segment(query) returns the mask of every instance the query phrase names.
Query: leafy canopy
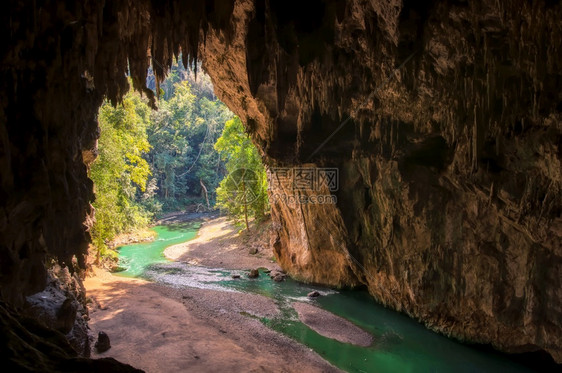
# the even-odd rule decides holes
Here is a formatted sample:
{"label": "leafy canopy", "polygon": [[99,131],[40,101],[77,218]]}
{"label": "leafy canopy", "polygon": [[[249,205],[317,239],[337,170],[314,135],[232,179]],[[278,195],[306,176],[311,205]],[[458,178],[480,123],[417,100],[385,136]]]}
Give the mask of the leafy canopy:
{"label": "leafy canopy", "polygon": [[233,219],[238,222],[244,222],[248,230],[248,217],[252,216],[258,220],[262,219],[265,215],[268,204],[267,189],[267,179],[266,172],[258,152],[251,140],[245,132],[242,122],[237,116],[226,122],[222,135],[215,144],[215,148],[226,161],[227,174],[217,189],[217,206],[226,210]]}
{"label": "leafy canopy", "polygon": [[99,156],[92,165],[90,175],[95,184],[96,199],[93,205],[96,210],[96,221],[92,229],[93,241],[100,255],[105,255],[107,248],[107,242],[117,234],[147,224],[151,215],[135,202],[135,197],[138,191],[146,191],[147,180],[151,173],[148,162],[142,157],[151,149],[146,131],[150,123],[150,109],[137,93],[130,92],[125,96],[122,104],[114,108],[109,102],[105,102],[100,109],[99,116],[99,123],[101,134],[98,143]]}
{"label": "leafy canopy", "polygon": [[[211,209],[214,204],[224,209],[239,222],[248,216],[260,219],[265,215],[268,204],[265,171],[258,152],[246,134],[239,118],[233,116],[226,106],[215,97],[210,78],[200,72],[196,81],[193,73],[177,64],[172,67],[167,80],[161,84],[163,94],[159,102],[159,110],[153,112],[138,93],[130,91],[116,108],[106,101],[99,110],[99,123],[101,134],[98,144],[99,156],[92,165],[90,175],[95,184],[96,199],[94,206],[96,210],[96,221],[92,229],[93,242],[100,256],[117,255],[106,246],[116,235],[146,226],[154,216],[163,212],[181,211],[191,204]],[[156,84],[149,76],[149,87]]]}

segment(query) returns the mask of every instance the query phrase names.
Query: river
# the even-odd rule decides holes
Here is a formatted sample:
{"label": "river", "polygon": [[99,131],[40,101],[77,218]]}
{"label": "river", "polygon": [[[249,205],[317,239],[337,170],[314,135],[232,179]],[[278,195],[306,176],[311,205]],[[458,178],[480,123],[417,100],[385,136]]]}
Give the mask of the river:
{"label": "river", "polygon": [[[530,372],[531,370],[510,360],[507,355],[475,348],[458,342],[431,331],[403,314],[390,310],[376,303],[366,291],[350,290],[336,290],[299,283],[291,279],[281,282],[273,282],[262,269],[257,279],[248,279],[244,271],[194,266],[179,262],[170,262],[162,254],[166,247],[187,241],[196,236],[200,223],[184,223],[173,225],[153,227],[158,237],[152,242],[129,245],[119,248],[120,266],[126,269],[119,275],[145,278],[149,280],[176,287],[187,286],[221,291],[254,293],[273,299],[281,311],[280,316],[273,318],[259,318],[265,325],[290,337],[312,349],[332,364],[347,372]],[[367,348],[340,342],[320,335],[301,322],[291,304],[298,301],[307,302],[344,318],[373,335],[374,343]],[[321,294],[319,298],[309,299],[306,294],[315,290]],[[232,279],[235,274],[241,275],[240,279]]]}

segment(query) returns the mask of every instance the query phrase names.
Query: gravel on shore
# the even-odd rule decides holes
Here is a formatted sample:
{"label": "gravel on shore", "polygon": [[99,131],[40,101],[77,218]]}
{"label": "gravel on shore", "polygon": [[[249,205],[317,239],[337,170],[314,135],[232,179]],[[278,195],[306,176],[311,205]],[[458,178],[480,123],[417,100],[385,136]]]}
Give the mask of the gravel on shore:
{"label": "gravel on shore", "polygon": [[[109,335],[112,347],[104,353],[92,352],[92,358],[112,357],[148,372],[198,372],[221,371],[275,372],[340,372],[307,347],[265,326],[258,318],[276,316],[280,312],[276,304],[268,297],[252,294],[185,287],[177,288],[133,278],[120,277],[96,268],[93,277],[86,278],[85,285],[90,302],[90,327],[94,336],[103,331]],[[203,245],[196,248],[184,247],[176,252],[183,261],[196,262],[202,265],[232,269],[242,269],[262,267],[279,268],[270,259],[270,254],[260,245],[266,245],[262,241],[241,237],[225,218],[214,218],[204,223],[199,233],[198,243]],[[257,255],[248,254],[247,245],[260,247]],[[224,234],[217,238],[214,227]]]}

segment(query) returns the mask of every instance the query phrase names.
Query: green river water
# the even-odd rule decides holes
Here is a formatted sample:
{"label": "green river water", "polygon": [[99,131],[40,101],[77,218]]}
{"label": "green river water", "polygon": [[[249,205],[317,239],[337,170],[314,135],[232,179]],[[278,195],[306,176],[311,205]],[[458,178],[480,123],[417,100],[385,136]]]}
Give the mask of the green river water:
{"label": "green river water", "polygon": [[136,277],[141,276],[150,265],[169,262],[163,254],[164,248],[177,244],[185,242],[194,238],[200,226],[200,222],[191,222],[187,223],[182,223],[158,226],[150,228],[158,234],[153,241],[134,244],[123,246],[119,248],[119,266],[126,269],[116,274],[128,277]]}
{"label": "green river water", "polygon": [[[183,263],[166,261],[162,253],[166,247],[192,239],[196,234],[199,224],[191,223],[179,225],[153,227],[159,235],[154,242],[124,246],[119,250],[120,266],[126,268],[120,275],[143,278],[176,287],[192,287],[259,294],[273,299],[282,311],[280,317],[259,319],[267,326],[284,334],[309,347],[334,365],[345,371],[354,372],[530,372],[528,368],[517,364],[500,353],[487,352],[460,343],[433,332],[403,314],[387,309],[376,303],[365,291],[337,291],[322,287],[303,284],[290,279],[280,283],[272,281],[262,270],[258,279],[247,279],[245,271],[235,271],[194,266]],[[347,319],[372,334],[375,342],[369,347],[360,347],[323,337],[299,321],[297,314],[290,304],[296,301],[308,302]],[[314,290],[323,295],[311,301],[306,295]],[[241,279],[232,279],[232,274],[241,274]]]}

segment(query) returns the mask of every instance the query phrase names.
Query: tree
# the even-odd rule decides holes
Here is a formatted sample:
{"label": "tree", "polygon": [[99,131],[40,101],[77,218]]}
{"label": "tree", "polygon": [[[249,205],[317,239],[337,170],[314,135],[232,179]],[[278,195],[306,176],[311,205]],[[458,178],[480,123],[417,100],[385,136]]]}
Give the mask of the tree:
{"label": "tree", "polygon": [[92,167],[91,176],[95,184],[97,199],[94,204],[97,220],[93,228],[92,235],[99,254],[109,253],[107,243],[117,234],[147,225],[152,216],[163,211],[179,211],[191,204],[200,203],[210,208],[215,203],[217,186],[226,173],[225,166],[214,145],[221,134],[225,121],[233,116],[226,106],[215,97],[210,78],[200,70],[195,81],[194,73],[176,64],[172,69],[168,79],[160,85],[163,92],[158,105],[160,110],[152,111],[137,93],[131,92],[126,95],[121,106],[114,107],[105,102],[99,113],[101,136],[99,140],[99,157]]}
{"label": "tree", "polygon": [[265,169],[257,150],[244,130],[243,124],[237,116],[226,122],[222,135],[215,144],[215,148],[226,161],[227,174],[217,189],[217,205],[225,209],[234,220],[238,222],[244,221],[247,230],[249,231],[248,216],[253,215],[257,220],[261,220],[265,215],[268,204],[267,189],[267,179]]}
{"label": "tree", "polygon": [[[152,125],[148,128],[149,140],[153,147],[147,158],[158,186],[158,191],[153,199],[167,211],[178,211],[190,204],[201,203],[208,206],[214,204],[216,187],[224,175],[224,169],[219,156],[213,145],[219,137],[225,122],[232,115],[225,105],[214,97],[209,77],[200,72],[197,81],[181,81],[166,89],[171,95],[169,99],[161,98],[158,111],[152,114]],[[177,73],[173,77],[182,76],[191,79],[194,75],[185,73]]]}
{"label": "tree", "polygon": [[99,110],[99,123],[101,134],[98,143],[99,156],[91,167],[90,176],[95,185],[96,199],[93,205],[96,210],[96,220],[92,229],[93,242],[98,251],[98,257],[112,253],[108,251],[107,243],[117,234],[148,224],[151,215],[136,201],[137,193],[145,191],[147,179],[151,173],[149,166],[143,155],[150,150],[146,129],[150,124],[150,109],[137,93],[131,92],[125,96],[122,104],[114,108],[109,102],[105,102]]}

